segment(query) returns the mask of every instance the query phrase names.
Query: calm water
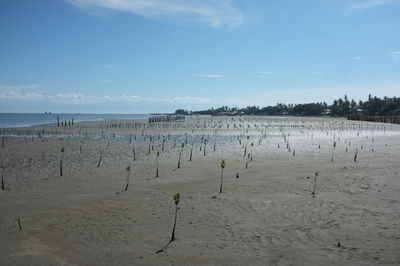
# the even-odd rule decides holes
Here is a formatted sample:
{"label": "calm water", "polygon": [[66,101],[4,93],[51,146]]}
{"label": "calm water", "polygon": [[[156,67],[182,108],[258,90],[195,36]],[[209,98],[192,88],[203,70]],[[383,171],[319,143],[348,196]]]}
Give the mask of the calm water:
{"label": "calm water", "polygon": [[61,114],[51,113],[53,114],[35,113],[0,113],[0,128],[13,127],[27,127],[37,125],[46,124],[57,123],[57,117],[59,117],[60,121],[70,120],[74,119],[74,122],[91,121],[102,121],[108,119],[146,119],[152,115],[146,114],[64,114],[66,113]]}

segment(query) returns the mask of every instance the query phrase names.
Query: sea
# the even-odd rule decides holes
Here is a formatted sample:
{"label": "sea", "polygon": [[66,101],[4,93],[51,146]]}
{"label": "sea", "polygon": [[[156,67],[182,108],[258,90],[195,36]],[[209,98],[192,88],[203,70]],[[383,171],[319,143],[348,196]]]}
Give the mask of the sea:
{"label": "sea", "polygon": [[75,123],[76,122],[97,121],[102,121],[110,119],[147,119],[153,115],[149,114],[101,114],[63,113],[0,113],[0,128],[23,127],[29,127],[37,125],[57,123],[57,117],[59,117],[60,121],[68,121],[73,119]]}

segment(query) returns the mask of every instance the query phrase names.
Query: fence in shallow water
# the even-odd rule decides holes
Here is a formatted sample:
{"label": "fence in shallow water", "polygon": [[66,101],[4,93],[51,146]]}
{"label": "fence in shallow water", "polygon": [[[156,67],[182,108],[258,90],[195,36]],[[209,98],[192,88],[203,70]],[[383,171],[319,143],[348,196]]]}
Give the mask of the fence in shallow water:
{"label": "fence in shallow water", "polygon": [[374,122],[387,123],[396,124],[400,124],[400,116],[361,116],[357,115],[359,116],[349,116],[348,115],[347,120],[364,121]]}
{"label": "fence in shallow water", "polygon": [[185,116],[177,115],[163,115],[161,116],[157,116],[149,117],[148,120],[149,123],[156,122],[167,122],[181,120],[185,120]]}

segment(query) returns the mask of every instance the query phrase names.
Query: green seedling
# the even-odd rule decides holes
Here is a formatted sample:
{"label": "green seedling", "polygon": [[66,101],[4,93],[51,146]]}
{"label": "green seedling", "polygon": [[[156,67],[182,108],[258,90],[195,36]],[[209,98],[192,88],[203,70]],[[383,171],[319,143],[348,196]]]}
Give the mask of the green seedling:
{"label": "green seedling", "polygon": [[130,165],[126,167],[127,175],[127,183],[125,189],[126,192],[128,189],[129,183],[130,177],[129,179],[130,175],[131,167]]}
{"label": "green seedling", "polygon": [[222,159],[220,164],[221,166],[221,176],[220,189],[219,193],[222,193],[223,179],[223,171],[225,167],[225,160]]}
{"label": "green seedling", "polygon": [[178,206],[180,199],[180,195],[179,193],[175,193],[173,199],[174,199],[175,207],[175,215],[174,224],[170,240],[169,241],[162,249],[156,251],[156,253],[160,253],[167,249],[170,244],[175,240],[175,233],[177,221],[177,215],[179,207]]}

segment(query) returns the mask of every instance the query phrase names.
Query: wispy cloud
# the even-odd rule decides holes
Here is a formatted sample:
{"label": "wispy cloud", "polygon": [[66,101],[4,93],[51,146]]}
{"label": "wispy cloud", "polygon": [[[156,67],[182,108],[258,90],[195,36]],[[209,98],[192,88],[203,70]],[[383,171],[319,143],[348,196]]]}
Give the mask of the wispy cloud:
{"label": "wispy cloud", "polygon": [[322,72],[313,72],[310,74],[320,76],[324,75],[324,73]]}
{"label": "wispy cloud", "polygon": [[400,50],[398,51],[393,51],[389,52],[389,54],[392,58],[394,60],[400,60]]}
{"label": "wispy cloud", "polygon": [[258,71],[253,73],[256,73],[254,74],[261,75],[273,75],[278,73],[274,71]]}
{"label": "wispy cloud", "polygon": [[223,78],[224,76],[225,75],[217,74],[196,74],[192,75],[193,77],[208,78]]}
{"label": "wispy cloud", "polygon": [[356,56],[354,57],[353,58],[353,59],[358,61],[359,60],[363,60],[367,58],[365,57],[360,56]]}
{"label": "wispy cloud", "polygon": [[100,95],[102,96],[87,95],[79,93],[71,92],[73,93],[64,93],[48,94],[36,92],[10,91],[1,92],[0,90],[0,101],[19,101],[30,102],[35,101],[56,103],[65,104],[82,104],[80,105],[89,104],[116,103],[132,103],[139,102],[140,97],[135,95],[124,95],[116,96]]}
{"label": "wispy cloud", "polygon": [[42,86],[43,85],[37,84],[19,85],[4,85],[0,84],[0,91],[19,91],[29,89],[36,89]]}
{"label": "wispy cloud", "polygon": [[357,1],[351,1],[353,2],[347,4],[346,8],[346,12],[351,13],[356,13],[365,11],[371,9],[388,5],[395,4],[400,4],[400,0],[361,0]]}
{"label": "wispy cloud", "polygon": [[208,0],[126,0],[64,0],[67,2],[79,8],[90,11],[109,10],[130,12],[135,14],[153,19],[176,19],[182,22],[195,22],[205,24],[218,29],[235,29],[245,23],[245,16],[241,11],[232,4],[230,0],[220,0],[218,1]]}

